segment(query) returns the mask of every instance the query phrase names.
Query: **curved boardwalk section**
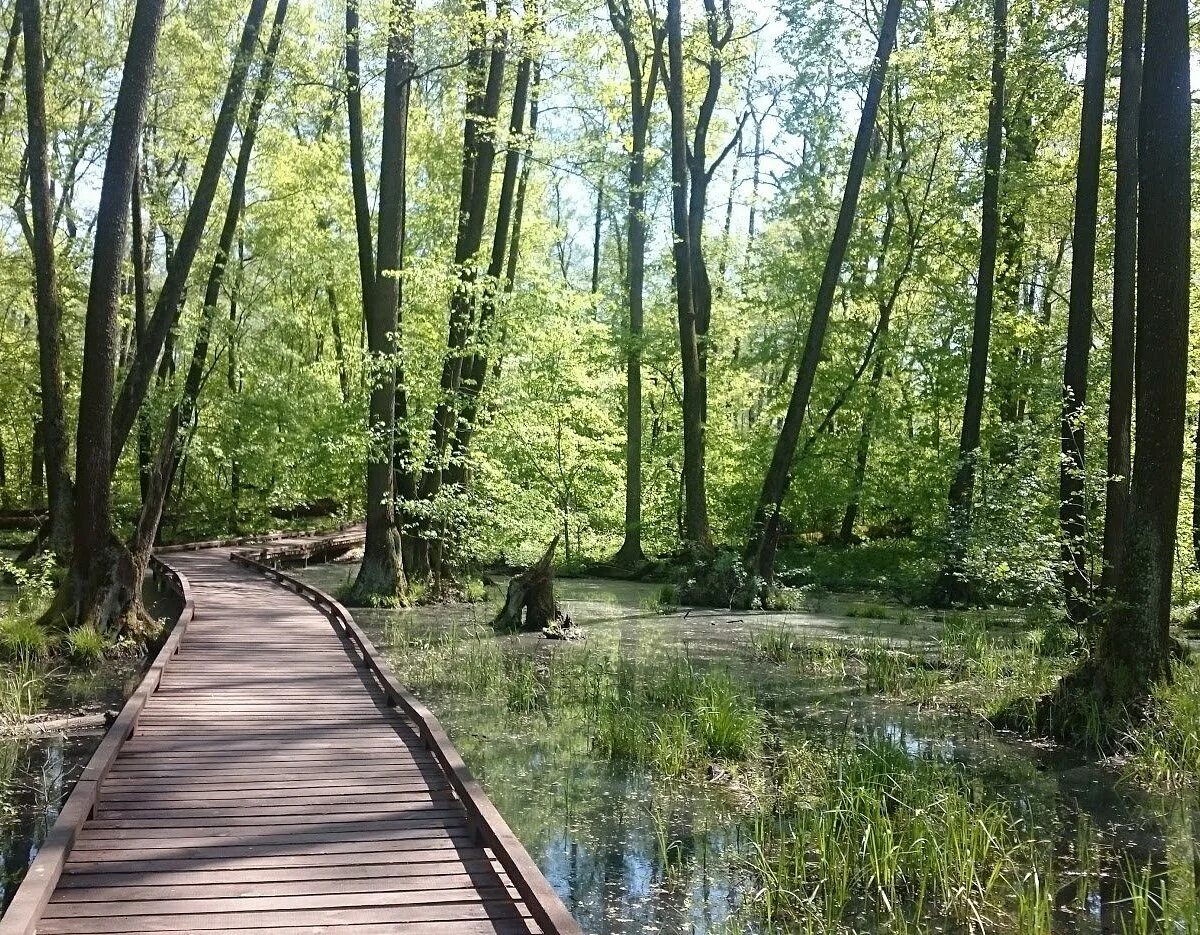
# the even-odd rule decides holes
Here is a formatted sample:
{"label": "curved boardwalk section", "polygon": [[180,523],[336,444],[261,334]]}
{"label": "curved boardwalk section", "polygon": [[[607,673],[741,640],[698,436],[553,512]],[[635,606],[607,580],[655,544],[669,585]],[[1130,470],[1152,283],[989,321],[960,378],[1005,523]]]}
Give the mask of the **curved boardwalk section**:
{"label": "curved boardwalk section", "polygon": [[[190,585],[195,617],[135,715],[136,727],[97,776],[94,812],[40,859],[0,932],[78,933],[237,932],[277,935],[288,933],[486,933],[579,932],[577,926],[471,778],[433,718],[396,685],[346,612],[325,595],[291,593],[253,568],[232,563],[225,548],[169,555],[170,564]],[[286,575],[275,579],[304,590]]]}

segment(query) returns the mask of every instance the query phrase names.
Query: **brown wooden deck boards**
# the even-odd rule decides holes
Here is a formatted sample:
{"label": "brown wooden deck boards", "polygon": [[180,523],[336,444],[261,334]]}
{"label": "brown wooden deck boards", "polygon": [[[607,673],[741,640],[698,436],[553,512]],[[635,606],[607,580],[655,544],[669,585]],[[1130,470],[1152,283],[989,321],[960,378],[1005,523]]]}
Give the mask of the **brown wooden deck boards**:
{"label": "brown wooden deck boards", "polygon": [[184,637],[100,786],[95,814],[78,830],[52,895],[35,924],[39,933],[243,932],[264,935],[291,933],[525,933],[542,931],[520,892],[477,827],[478,806],[468,810],[444,758],[377,685],[366,665],[349,652],[326,616],[305,599],[230,561],[227,549],[171,554],[170,563],[190,581],[195,613]]}

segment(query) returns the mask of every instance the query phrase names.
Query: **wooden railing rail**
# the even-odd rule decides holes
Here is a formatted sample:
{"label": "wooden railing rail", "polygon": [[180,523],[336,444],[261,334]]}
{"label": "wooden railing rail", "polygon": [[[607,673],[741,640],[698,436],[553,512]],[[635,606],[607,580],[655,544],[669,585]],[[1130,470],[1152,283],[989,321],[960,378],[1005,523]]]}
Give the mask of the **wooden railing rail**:
{"label": "wooden railing rail", "polygon": [[128,699],[87,763],[0,922],[0,935],[32,935],[61,875],[66,860],[83,825],[97,810],[102,784],[124,743],[136,730],[138,720],[149,698],[158,688],[164,672],[178,648],[194,615],[194,605],[190,585],[186,577],[156,557],[151,557],[151,570],[180,595],[183,604],[177,621],[134,692]]}
{"label": "wooden railing rail", "polygon": [[398,706],[416,726],[424,745],[435,757],[470,816],[483,843],[491,848],[524,901],[533,918],[547,935],[582,935],[582,930],[469,770],[437,719],[429,709],[402,686],[384,659],[344,606],[328,594],[246,552],[233,551],[229,557],[234,562],[257,571],[306,599],[329,618],[335,630],[358,654],[381,688],[389,706]]}

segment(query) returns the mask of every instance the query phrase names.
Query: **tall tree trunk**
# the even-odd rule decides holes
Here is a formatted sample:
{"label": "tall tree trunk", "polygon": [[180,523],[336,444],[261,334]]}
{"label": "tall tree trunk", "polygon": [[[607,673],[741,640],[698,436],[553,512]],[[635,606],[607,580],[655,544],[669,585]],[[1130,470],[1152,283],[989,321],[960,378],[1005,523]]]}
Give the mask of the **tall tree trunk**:
{"label": "tall tree trunk", "polygon": [[[633,566],[645,560],[641,539],[642,515],[642,347],[644,324],[645,257],[646,249],[646,153],[650,121],[662,58],[663,29],[651,22],[652,47],[645,55],[638,49],[632,25],[632,10],[627,0],[607,0],[610,19],[624,49],[629,79],[631,138],[628,172],[628,194],[626,228],[628,262],[628,327],[626,361],[626,488],[623,542],[614,559],[618,565]],[[645,65],[646,56],[649,60],[648,72]]]}
{"label": "tall tree trunk", "polygon": [[1185,0],[1148,0],[1146,5],[1144,70],[1140,101],[1138,160],[1138,216],[1154,222],[1140,224],[1137,231],[1136,392],[1137,443],[1130,486],[1130,498],[1111,609],[1104,622],[1095,653],[1074,675],[1064,679],[1050,701],[1068,707],[1089,691],[1105,715],[1119,723],[1129,716],[1137,716],[1155,682],[1170,678],[1171,642],[1169,627],[1173,568],[1183,460],[1182,440],[1186,416],[1190,266],[1191,159],[1191,119],[1188,10]]}
{"label": "tall tree trunk", "polygon": [[223,167],[266,8],[266,0],[252,0],[211,138],[206,158],[162,287],[146,329],[146,341],[139,348],[120,390],[111,421],[113,438],[106,446],[115,466],[145,398],[156,364],[177,324],[190,271],[201,244],[204,232],[220,181]]}
{"label": "tall tree trunk", "polygon": [[7,110],[9,84],[14,67],[19,44],[22,34],[22,25],[21,21],[23,0],[18,0],[14,4],[2,64],[0,64],[0,119],[4,116]]}
{"label": "tall tree trunk", "polygon": [[593,243],[591,277],[590,293],[594,295],[598,294],[600,286],[600,277],[602,250],[602,242],[604,199],[604,183],[602,178],[598,184],[597,190],[593,234]]}
{"label": "tall tree trunk", "polygon": [[45,505],[45,460],[40,402],[33,418],[31,436],[30,493],[29,499],[31,506],[37,508]]}
{"label": "tall tree trunk", "polygon": [[[478,345],[485,346],[495,314],[497,289],[508,291],[509,284],[504,281],[506,250],[509,242],[522,149],[518,144],[523,133],[532,71],[532,62],[527,51],[518,64],[509,128],[509,144],[505,157],[490,258],[477,327]],[[446,473],[450,483],[465,484],[467,476],[467,461],[478,412],[478,401],[487,375],[487,357],[484,350],[476,349],[467,356],[461,387],[462,402],[453,445],[453,454]]]}
{"label": "tall tree trunk", "polygon": [[73,552],[69,576],[48,615],[54,620],[91,623],[105,633],[135,627],[140,615],[141,572],[134,567],[131,555],[113,536],[111,508],[113,397],[121,273],[126,250],[130,202],[146,105],[163,16],[164,0],[137,0],[121,82],[113,114],[113,123],[96,216],[94,248],[86,314],[76,453],[76,491]]}
{"label": "tall tree trunk", "polygon": [[982,422],[992,318],[1000,211],[1000,186],[1007,43],[1007,0],[993,0],[993,53],[991,69],[991,93],[986,144],[979,271],[976,291],[969,372],[955,476],[950,487],[948,502],[948,544],[946,560],[934,597],[940,603],[957,603],[966,600],[969,592],[966,576],[966,553],[971,524],[971,511]]}
{"label": "tall tree trunk", "polygon": [[375,282],[367,310],[367,331],[371,385],[369,405],[369,441],[366,481],[367,531],[363,559],[349,597],[355,603],[366,603],[374,599],[403,597],[405,580],[396,516],[393,477],[393,454],[395,442],[397,330],[403,239],[408,110],[413,72],[413,6],[410,0],[392,0],[389,11],[381,164],[389,169],[381,174]]}
{"label": "tall tree trunk", "polygon": [[507,3],[501,3],[497,11],[496,35],[492,37],[491,52],[483,86],[482,43],[477,58],[470,61],[468,80],[475,88],[469,95],[464,130],[463,163],[460,190],[459,223],[454,256],[458,279],[451,299],[447,345],[440,384],[441,397],[434,413],[430,434],[431,442],[419,489],[419,497],[428,500],[436,496],[443,483],[446,451],[458,409],[466,347],[471,337],[475,302],[476,265],[484,230],[496,149],[494,127],[499,110],[506,60],[507,32],[501,19],[508,11]]}
{"label": "tall tree trunk", "polygon": [[45,107],[45,82],[40,0],[20,0],[23,9],[21,17],[24,32],[26,97],[28,124],[28,171],[32,220],[42,433],[47,484],[49,513],[48,545],[61,562],[69,556],[71,541],[72,488],[67,465],[68,447],[60,353],[61,339],[61,311],[56,271],[55,232],[53,227],[48,156],[48,138]]}
{"label": "tall tree trunk", "polygon": [[1104,115],[1104,93],[1107,71],[1109,0],[1090,0],[1088,9],[1087,52],[1083,96],[1072,244],[1071,282],[1064,375],[1061,441],[1060,498],[1064,596],[1070,619],[1081,622],[1090,615],[1090,577],[1087,566],[1087,509],[1085,489],[1085,423],[1089,357],[1092,339],[1098,192]]}
{"label": "tall tree trunk", "polygon": [[683,418],[684,536],[687,541],[705,549],[710,543],[705,482],[704,387],[698,343],[697,315],[693,296],[694,276],[688,214],[688,161],[683,81],[684,73],[680,0],[667,0],[666,37],[668,50],[667,95],[671,121],[672,212],[674,233],[673,250],[676,286],[677,312],[683,376]]}
{"label": "tall tree trunk", "polygon": [[846,184],[807,335],[804,352],[793,388],[784,422],[777,440],[752,521],[746,553],[749,571],[761,582],[769,584],[773,577],[780,513],[791,478],[791,467],[821,354],[825,335],[852,230],[882,94],[889,57],[895,44],[900,10],[900,0],[887,0],[880,29],[878,46],[868,81],[867,91],[847,174]]}
{"label": "tall tree trunk", "polygon": [[289,0],[278,0],[274,21],[252,95],[240,144],[230,194],[213,262],[208,275],[197,336],[181,396],[167,416],[150,480],[149,491],[143,503],[133,544],[134,561],[141,567],[147,562],[156,537],[167,495],[194,426],[221,289],[244,205],[247,181],[260,118],[271,84],[273,68],[280,43]]}

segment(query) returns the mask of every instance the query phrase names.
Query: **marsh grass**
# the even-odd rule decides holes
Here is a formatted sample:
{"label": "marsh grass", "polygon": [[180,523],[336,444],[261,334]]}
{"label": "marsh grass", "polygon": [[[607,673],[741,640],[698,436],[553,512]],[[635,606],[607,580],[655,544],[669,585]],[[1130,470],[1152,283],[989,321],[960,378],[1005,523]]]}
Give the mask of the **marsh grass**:
{"label": "marsh grass", "polygon": [[1145,784],[1167,790],[1179,790],[1200,784],[1200,667],[1191,662],[1175,663],[1172,681],[1160,683],[1154,689],[1149,717],[1127,737],[1126,746],[1133,752],[1127,768],[1131,777]]}
{"label": "marsh grass", "polygon": [[849,606],[845,611],[845,616],[852,618],[874,620],[890,620],[892,616],[891,608],[879,603],[860,602]]}
{"label": "marsh grass", "polygon": [[44,670],[29,661],[24,661],[11,668],[0,671],[0,721],[10,725],[20,723],[38,712],[44,706],[46,683]]}
{"label": "marsh grass", "polygon": [[108,647],[104,635],[91,625],[84,625],[68,631],[65,638],[65,645],[68,658],[75,664],[88,666],[97,664],[102,660]]}
{"label": "marsh grass", "polygon": [[811,747],[799,757],[805,779],[796,774],[794,763],[785,767],[777,786],[781,794],[755,824],[748,862],[762,886],[760,905],[767,922],[797,931],[824,930],[862,918],[905,919],[916,922],[933,915],[981,930],[1013,911],[1011,894],[1021,890],[1030,858],[1027,832],[1002,803],[990,801],[959,770],[946,764],[913,758],[892,743],[876,742],[818,752],[815,763]]}

